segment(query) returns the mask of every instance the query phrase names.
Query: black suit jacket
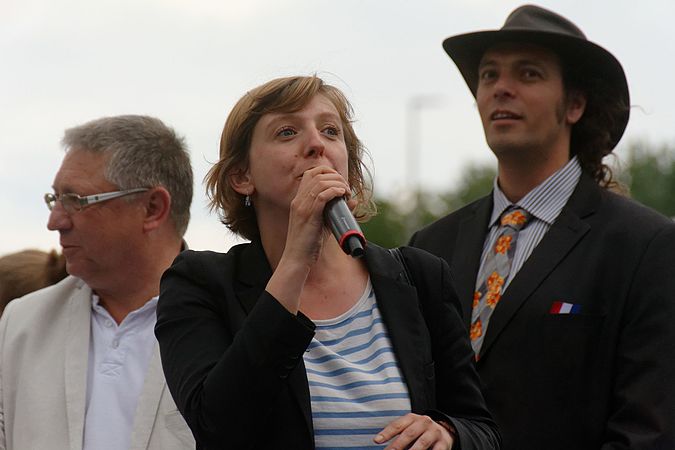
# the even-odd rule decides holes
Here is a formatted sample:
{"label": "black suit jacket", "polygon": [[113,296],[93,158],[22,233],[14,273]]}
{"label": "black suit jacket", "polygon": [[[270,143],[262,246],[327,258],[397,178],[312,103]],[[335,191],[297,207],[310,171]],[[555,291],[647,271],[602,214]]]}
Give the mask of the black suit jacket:
{"label": "black suit jacket", "polygon": [[[675,226],[672,221],[630,200],[601,188],[589,177],[584,175],[557,220],[510,283],[491,318],[477,365],[485,398],[502,434],[504,448],[512,450],[596,449],[675,449]],[[410,243],[440,256],[450,263],[467,325],[470,321],[473,293],[492,206],[491,194],[416,232]],[[581,305],[581,314],[551,314],[551,306],[556,301]]]}
{"label": "black suit jacket", "polygon": [[[210,252],[183,252],[162,278],[156,330],[167,382],[178,407],[195,435],[200,449],[314,449],[314,443],[308,384],[302,356],[313,336],[314,324],[303,315],[292,315],[264,289],[272,273],[259,241],[234,247],[226,254]],[[411,397],[412,411],[445,418],[456,427],[462,449],[497,449],[499,438],[482,398],[466,332],[458,311],[459,307],[447,265],[443,260],[416,249],[405,248],[404,253],[412,270],[416,288],[404,282],[401,265],[385,250],[370,244],[365,257],[377,301]]]}

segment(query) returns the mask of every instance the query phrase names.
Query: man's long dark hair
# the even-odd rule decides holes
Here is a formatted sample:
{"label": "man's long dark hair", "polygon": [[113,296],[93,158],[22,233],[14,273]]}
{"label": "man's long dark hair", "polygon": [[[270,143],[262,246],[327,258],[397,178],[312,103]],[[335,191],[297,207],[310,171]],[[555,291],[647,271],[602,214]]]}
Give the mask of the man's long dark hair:
{"label": "man's long dark hair", "polygon": [[564,71],[563,76],[566,93],[581,92],[586,96],[586,107],[582,118],[572,127],[570,149],[571,156],[577,155],[583,171],[593,177],[599,185],[608,188],[616,188],[618,183],[613,177],[612,169],[603,162],[603,158],[612,152],[617,143],[613,139],[609,130],[614,129],[617,121],[626,114],[629,109],[629,105],[625,103],[624,99],[611,95],[606,82],[596,77],[589,76],[578,72],[573,69],[573,64],[563,62]]}

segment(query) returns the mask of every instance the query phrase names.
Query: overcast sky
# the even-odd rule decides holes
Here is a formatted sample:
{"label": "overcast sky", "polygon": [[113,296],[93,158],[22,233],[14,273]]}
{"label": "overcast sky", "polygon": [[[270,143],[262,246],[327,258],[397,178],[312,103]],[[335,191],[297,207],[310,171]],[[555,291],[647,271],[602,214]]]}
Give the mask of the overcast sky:
{"label": "overcast sky", "polygon": [[[0,218],[0,255],[27,248],[58,248],[58,233],[46,230],[48,212],[41,198],[50,187],[64,153],[59,144],[64,129],[98,117],[121,114],[146,114],[156,116],[185,136],[191,152],[196,181],[193,218],[186,237],[192,248],[225,251],[234,241],[214,215],[208,214],[201,180],[218,154],[218,141],[225,118],[237,99],[251,88],[278,76],[316,73],[345,92],[355,108],[357,132],[368,148],[373,160],[376,194],[401,196],[410,175],[405,155],[413,145],[417,153],[422,188],[444,190],[454,187],[467,164],[495,161],[485,144],[474,101],[454,65],[440,47],[446,36],[478,30],[499,28],[510,11],[523,2],[507,0],[338,0],[0,0]],[[622,158],[627,144],[641,139],[653,144],[675,143],[675,62],[674,2],[670,0],[553,0],[537,2],[572,19],[593,41],[610,50],[622,63],[628,77],[633,107],[630,124],[616,153]],[[408,121],[413,99],[428,99],[417,112],[420,124],[418,138],[411,144]]]}

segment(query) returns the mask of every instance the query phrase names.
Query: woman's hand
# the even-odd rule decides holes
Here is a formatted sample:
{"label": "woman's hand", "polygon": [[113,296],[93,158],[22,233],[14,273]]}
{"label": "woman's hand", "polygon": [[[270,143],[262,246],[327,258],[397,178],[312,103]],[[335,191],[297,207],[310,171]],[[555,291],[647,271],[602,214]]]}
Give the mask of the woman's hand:
{"label": "woman's hand", "polygon": [[448,429],[433,420],[428,416],[420,415],[410,413],[389,423],[374,439],[375,443],[382,444],[394,438],[394,439],[384,450],[402,450],[406,449],[415,450],[448,450],[452,448],[454,441]]}
{"label": "woman's hand", "polygon": [[334,170],[326,166],[319,166],[308,170],[304,173],[296,194],[290,206],[288,229],[286,244],[282,258],[289,258],[304,262],[311,267],[317,260],[321,252],[324,239],[327,235],[323,213],[326,205],[331,199],[351,194],[349,186],[342,176]]}
{"label": "woman's hand", "polygon": [[309,272],[320,256],[324,243],[325,237],[329,235],[325,226],[323,212],[327,202],[335,198],[351,194],[348,183],[338,172],[327,166],[318,166],[304,172],[296,194],[290,205],[287,235],[283,253],[267,286],[267,291],[272,295],[289,311],[296,314],[299,308],[300,295]]}

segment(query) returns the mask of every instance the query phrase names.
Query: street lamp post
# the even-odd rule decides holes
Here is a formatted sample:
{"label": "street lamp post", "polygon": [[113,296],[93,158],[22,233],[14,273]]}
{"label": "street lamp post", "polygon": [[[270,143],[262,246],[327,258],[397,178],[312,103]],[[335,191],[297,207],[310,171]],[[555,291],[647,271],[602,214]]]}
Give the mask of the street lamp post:
{"label": "street lamp post", "polygon": [[423,109],[441,106],[444,102],[442,95],[421,94],[413,96],[409,99],[406,105],[406,134],[407,138],[406,143],[406,188],[412,204],[407,216],[406,227],[406,231],[408,238],[419,227],[420,223],[419,209],[420,203],[420,187],[419,174],[421,151],[421,113]]}

